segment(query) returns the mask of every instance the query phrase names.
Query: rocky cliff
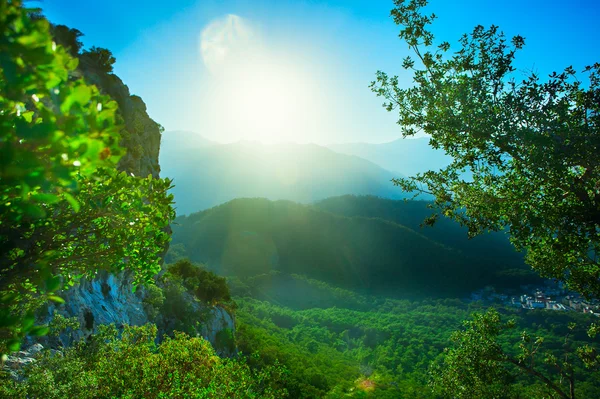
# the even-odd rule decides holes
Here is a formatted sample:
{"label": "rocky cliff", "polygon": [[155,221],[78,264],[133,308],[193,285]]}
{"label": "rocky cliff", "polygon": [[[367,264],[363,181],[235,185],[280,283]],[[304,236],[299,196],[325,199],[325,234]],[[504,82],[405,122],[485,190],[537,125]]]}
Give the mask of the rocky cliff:
{"label": "rocky cliff", "polygon": [[118,76],[111,73],[106,73],[99,68],[92,58],[84,54],[79,57],[80,62],[76,74],[85,78],[88,82],[97,86],[103,93],[107,94],[119,104],[119,113],[125,126],[121,133],[123,138],[121,145],[127,149],[127,154],[120,160],[119,169],[138,176],[146,177],[150,174],[154,177],[159,177],[160,167],[158,163],[160,147],[162,127],[148,115],[145,103],[139,96],[131,95],[129,89]]}
{"label": "rocky cliff", "polygon": [[[44,345],[57,346],[67,346],[78,340],[86,338],[97,330],[98,326],[104,324],[114,324],[119,328],[125,325],[142,325],[150,322],[157,323],[156,319],[152,314],[146,300],[148,293],[144,286],[133,292],[131,279],[128,273],[122,273],[118,275],[103,273],[94,280],[83,280],[64,294],[65,304],[57,306],[51,305],[44,316],[46,322],[50,322],[55,312],[67,317],[75,317],[79,323],[80,328],[74,331],[68,331],[55,338],[49,338],[43,341]],[[233,355],[236,351],[227,340],[227,336],[235,334],[235,324],[234,315],[221,306],[209,306],[196,301],[190,294],[184,293],[184,298],[192,308],[192,314],[204,315],[198,318],[198,325],[197,334],[208,340],[220,355],[227,356]],[[158,337],[172,333],[174,325],[169,323],[169,314],[160,318]]]}

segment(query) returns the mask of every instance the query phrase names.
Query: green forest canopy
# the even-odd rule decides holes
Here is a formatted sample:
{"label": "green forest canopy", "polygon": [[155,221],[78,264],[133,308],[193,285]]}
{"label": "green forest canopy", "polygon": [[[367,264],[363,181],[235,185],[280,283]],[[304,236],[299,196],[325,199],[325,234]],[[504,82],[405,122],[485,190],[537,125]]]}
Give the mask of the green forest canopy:
{"label": "green forest canopy", "polygon": [[[301,274],[342,287],[395,296],[450,296],[463,295],[489,284],[517,288],[520,284],[537,280],[526,272],[521,258],[498,236],[498,242],[481,240],[485,246],[479,250],[477,241],[467,242],[451,239],[443,240],[444,235],[455,235],[459,227],[453,224],[440,225],[437,235],[443,239],[436,241],[412,229],[398,223],[394,216],[405,210],[413,214],[427,212],[426,203],[381,200],[375,197],[341,198],[324,201],[314,206],[297,204],[289,201],[271,201],[264,199],[238,199],[205,211],[177,218],[173,226],[173,238],[171,255],[188,256],[191,260],[202,263],[223,275],[252,276],[276,270],[286,273]],[[354,204],[368,216],[340,216],[349,209],[347,204]],[[495,251],[485,256],[490,247]],[[378,214],[368,213],[377,208]]]}

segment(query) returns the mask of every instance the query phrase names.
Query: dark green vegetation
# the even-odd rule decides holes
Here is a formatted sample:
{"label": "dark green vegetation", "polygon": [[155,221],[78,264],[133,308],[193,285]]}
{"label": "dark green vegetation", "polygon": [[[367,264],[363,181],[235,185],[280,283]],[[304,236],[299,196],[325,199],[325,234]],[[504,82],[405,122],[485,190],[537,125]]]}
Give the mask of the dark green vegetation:
{"label": "dark green vegetation", "polygon": [[[551,318],[553,323],[562,323],[561,327],[552,326],[552,331],[548,331],[545,325],[536,325],[535,335],[526,330],[520,330],[515,320],[503,321],[496,309],[490,309],[484,314],[474,314],[472,319],[463,323],[464,329],[453,333],[451,337],[453,344],[451,348],[445,349],[443,358],[432,368],[432,384],[434,391],[448,397],[521,397],[525,391],[529,396],[570,398],[581,397],[596,397],[599,392],[598,369],[599,365],[596,348],[588,343],[576,341],[583,339],[588,342],[582,329],[577,329],[576,318],[562,315]],[[595,338],[599,330],[599,325],[593,322],[586,333],[589,338]],[[526,385],[515,383],[519,376],[528,376]],[[506,345],[507,338],[512,347]]]}
{"label": "dark green vegetation", "polygon": [[[566,281],[572,289],[590,296],[600,297],[600,156],[600,62],[589,66],[579,75],[570,67],[543,80],[533,72],[523,77],[512,64],[525,42],[521,35],[508,40],[497,26],[476,26],[472,33],[462,36],[455,50],[447,41],[436,42],[429,28],[436,16],[423,13],[427,0],[397,0],[391,16],[401,28],[399,36],[414,51],[415,59],[405,58],[402,67],[412,73],[414,85],[404,89],[396,78],[379,71],[371,89],[385,100],[387,109],[397,111],[402,134],[406,137],[422,132],[430,134],[430,146],[444,150],[453,160],[444,170],[426,172],[407,179],[395,180],[404,190],[433,194],[440,214],[457,220],[468,227],[472,236],[486,231],[510,230],[511,240],[517,249],[526,250],[527,263],[543,276]],[[470,180],[463,177],[464,171],[471,172]]]}
{"label": "dark green vegetation", "polygon": [[[426,203],[382,200],[374,197],[343,197],[324,201],[314,206],[302,205],[285,201],[274,202],[263,199],[238,199],[202,212],[177,218],[173,226],[173,238],[171,256],[187,256],[193,261],[205,263],[208,267],[222,275],[248,277],[273,271],[300,274],[338,286],[368,292],[400,297],[421,297],[461,295],[490,284],[518,289],[519,284],[536,280],[524,268],[522,261],[501,236],[471,242],[457,236],[461,230],[457,224],[449,223],[427,230],[428,238],[418,228],[418,220],[427,213]],[[406,222],[411,228],[397,222]]]}
{"label": "dark green vegetation", "polygon": [[467,228],[461,226],[456,222],[447,218],[440,219],[434,227],[425,225],[424,221],[430,216],[432,203],[424,201],[398,201],[370,196],[343,196],[330,198],[318,202],[314,205],[320,209],[333,213],[349,217],[356,217],[377,218],[390,221],[409,228],[423,235],[432,240],[451,248],[459,251],[470,258],[477,259],[477,264],[498,269],[498,273],[495,280],[496,284],[502,284],[502,275],[512,272],[517,273],[530,274],[533,278],[533,273],[527,271],[521,267],[523,263],[523,255],[513,250],[507,235],[503,232],[493,233],[469,238]]}
{"label": "dark green vegetation", "polygon": [[193,290],[194,295],[199,299],[207,303],[230,302],[231,298],[225,278],[218,276],[211,272],[206,270],[199,266],[192,263],[188,260],[180,260],[167,267],[167,276],[181,279],[183,285],[189,290]]}
{"label": "dark green vegetation", "polygon": [[[482,312],[483,304],[465,302],[455,299],[412,301],[365,296],[302,277],[271,274],[238,281],[232,284],[234,295],[245,296],[239,299],[237,346],[246,353],[260,352],[260,358],[254,358],[251,364],[275,364],[276,358],[291,371],[285,385],[292,398],[341,397],[374,398],[427,398],[446,397],[442,392],[433,393],[432,388],[439,389],[439,379],[431,381],[431,377],[448,373],[445,381],[461,381],[455,374],[465,370],[450,364],[451,358],[443,354],[454,332],[473,311]],[[544,359],[552,355],[562,359],[566,352],[574,358],[576,348],[591,342],[583,326],[595,318],[589,315],[543,311],[517,312],[499,306],[504,320],[513,319],[516,327],[501,331],[496,341],[501,349],[516,358],[522,351],[518,346],[524,330],[532,337],[528,346],[535,342],[535,336],[544,336],[544,342],[537,346],[536,369],[545,374],[558,385],[568,390],[567,379],[559,383],[560,377],[552,364],[545,364]],[[504,393],[496,396],[481,394],[460,397],[483,398],[530,398],[553,397],[542,383],[519,372],[516,366],[510,365],[497,373],[503,375]],[[585,368],[582,362],[574,362],[577,397],[592,398],[600,396],[600,374]],[[472,361],[481,353],[471,349],[479,342],[494,342],[483,335],[480,341],[470,340],[463,347],[463,356],[453,356],[466,362]],[[482,356],[479,365],[489,364],[489,360]],[[578,324],[572,331],[567,327],[571,321]],[[480,384],[497,383],[494,378]],[[567,333],[571,337],[564,346]]]}
{"label": "dark green vegetation", "polygon": [[324,147],[312,144],[289,144],[265,145],[255,142],[241,142],[230,144],[214,145],[198,143],[198,139],[189,139],[190,147],[182,148],[171,141],[181,139],[182,133],[175,134],[173,138],[168,137],[170,132],[164,132],[165,151],[161,151],[160,161],[163,174],[173,179],[175,187],[172,191],[174,195],[178,214],[187,214],[218,205],[235,198],[252,197],[262,197],[276,200],[283,199],[306,203],[336,195],[349,194],[370,194],[393,198],[403,198],[407,196],[389,183],[396,175],[364,159],[334,152]]}
{"label": "dark green vegetation", "polygon": [[112,326],[104,326],[89,342],[83,342],[64,350],[61,355],[48,352],[28,371],[28,379],[22,383],[4,380],[0,386],[0,398],[42,398],[53,399],[76,398],[86,399],[107,398],[231,398],[267,398],[278,399],[285,396],[285,391],[281,389],[279,383],[284,372],[279,366],[261,368],[260,372],[253,370],[243,361],[218,357],[208,342],[201,338],[193,338],[177,332],[173,338],[167,338],[160,345],[155,344],[156,328],[151,326],[139,327],[126,327],[121,334]]}
{"label": "dark green vegetation", "polygon": [[[180,331],[195,336],[200,333],[203,324],[207,323],[210,318],[210,309],[207,305],[213,306],[218,305],[233,310],[236,304],[232,302],[229,288],[224,278],[204,269],[201,265],[193,264],[189,260],[183,259],[171,265],[165,265],[166,272],[156,279],[156,284],[146,286],[143,301],[144,310],[149,315],[149,320],[157,326],[161,336],[164,334],[172,336],[174,331]],[[234,349],[225,353],[235,353]]]}

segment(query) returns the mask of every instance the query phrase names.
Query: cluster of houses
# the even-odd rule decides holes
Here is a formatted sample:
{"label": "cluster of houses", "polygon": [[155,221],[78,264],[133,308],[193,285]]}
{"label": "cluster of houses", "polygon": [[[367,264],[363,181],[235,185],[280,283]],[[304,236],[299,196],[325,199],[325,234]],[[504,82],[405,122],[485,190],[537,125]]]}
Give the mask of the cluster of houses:
{"label": "cluster of houses", "polygon": [[543,309],[559,311],[573,311],[592,314],[600,317],[600,301],[596,300],[586,300],[578,294],[568,291],[562,283],[556,283],[552,281],[548,281],[544,286],[525,286],[521,287],[523,294],[516,296],[512,296],[504,294],[496,293],[492,287],[487,287],[472,293],[471,300],[480,300],[492,302],[499,302],[510,306],[529,310],[536,309]]}

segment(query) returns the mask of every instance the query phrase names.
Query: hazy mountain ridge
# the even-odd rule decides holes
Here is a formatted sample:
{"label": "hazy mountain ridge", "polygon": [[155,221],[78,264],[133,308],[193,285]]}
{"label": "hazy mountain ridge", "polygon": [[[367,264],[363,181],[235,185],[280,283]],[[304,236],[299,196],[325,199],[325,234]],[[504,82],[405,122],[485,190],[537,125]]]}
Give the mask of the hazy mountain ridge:
{"label": "hazy mountain ridge", "polygon": [[368,160],[375,163],[388,170],[408,176],[429,170],[438,170],[448,165],[451,159],[442,150],[435,150],[430,147],[428,138],[405,139],[401,138],[390,142],[378,144],[368,143],[344,143],[327,145],[327,147],[339,153],[357,156]]}
{"label": "hazy mountain ridge", "polygon": [[241,197],[263,197],[274,200],[280,199],[308,203],[333,196],[348,194],[364,195],[369,194],[398,199],[408,196],[393,185],[390,180],[398,175],[384,169],[372,162],[353,155],[342,154],[315,144],[280,144],[268,145],[245,141],[228,144],[219,144],[193,136],[189,145],[183,142],[172,142],[190,137],[190,133],[164,132],[160,158],[162,175],[173,179],[175,186],[173,190],[178,214],[186,214],[208,208]]}
{"label": "hazy mountain ridge", "polygon": [[219,144],[219,143],[208,139],[194,132],[188,131],[166,131],[162,133],[160,157],[162,158],[165,154],[171,154],[177,151],[196,149]]}

